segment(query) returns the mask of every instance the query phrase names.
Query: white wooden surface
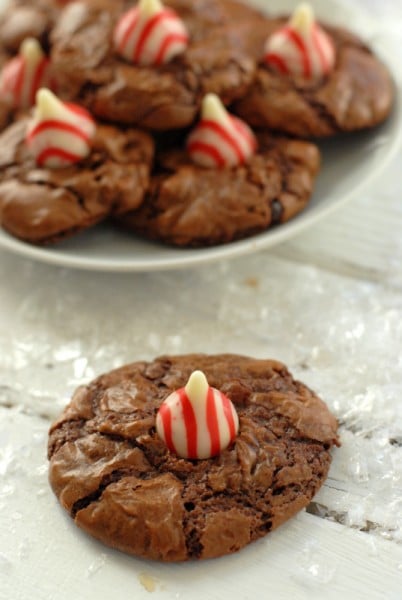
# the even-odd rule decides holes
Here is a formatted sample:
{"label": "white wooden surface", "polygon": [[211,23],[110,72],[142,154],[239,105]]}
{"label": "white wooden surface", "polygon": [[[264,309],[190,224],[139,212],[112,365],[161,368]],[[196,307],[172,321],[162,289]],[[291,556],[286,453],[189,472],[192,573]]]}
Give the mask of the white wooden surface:
{"label": "white wooden surface", "polygon": [[[402,180],[399,154],[369,193],[291,241],[265,253],[189,271],[132,275],[106,275],[57,269],[0,253],[0,543],[0,600],[145,599],[244,600],[258,598],[402,600]],[[47,485],[46,438],[50,420],[59,413],[75,386],[112,367],[136,359],[189,351],[231,351],[284,360],[296,374],[324,397],[342,424],[342,448],[335,451],[330,477],[308,510],[266,538],[234,556],[205,563],[178,565],[150,564],[111,551],[83,535],[62,512]],[[385,35],[402,57],[402,3],[396,0],[354,0],[378,19],[372,35]],[[146,583],[152,582],[155,591],[148,591]]]}

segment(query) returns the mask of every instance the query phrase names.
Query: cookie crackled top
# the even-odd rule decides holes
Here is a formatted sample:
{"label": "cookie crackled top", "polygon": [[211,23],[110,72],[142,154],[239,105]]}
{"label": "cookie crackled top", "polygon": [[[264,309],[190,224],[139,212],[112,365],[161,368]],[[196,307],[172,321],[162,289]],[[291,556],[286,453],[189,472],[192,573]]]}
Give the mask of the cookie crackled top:
{"label": "cookie crackled top", "polygon": [[252,85],[244,96],[235,103],[234,111],[254,127],[265,127],[301,137],[326,137],[373,127],[384,121],[390,113],[394,104],[395,89],[389,70],[363,40],[344,27],[336,27],[319,21],[309,8],[301,6],[288,18],[276,18],[262,17],[245,23],[242,38],[245,50],[258,62],[257,73]]}
{"label": "cookie crackled top", "polygon": [[[195,354],[186,356],[160,357],[151,362],[137,362],[113,371],[78,389],[71,402],[51,428],[49,436],[50,482],[56,496],[78,526],[107,545],[140,557],[166,561],[211,558],[234,552],[271,531],[308,504],[325,479],[331,462],[330,448],[338,442],[336,421],[322,401],[303,384],[294,380],[283,364],[270,360],[260,360],[229,354],[213,356]],[[198,369],[204,373],[209,384],[232,402],[239,419],[239,430],[230,445],[211,458],[197,459],[181,458],[171,451],[156,430],[156,418],[162,404],[169,395],[186,386],[191,374]]]}
{"label": "cookie crackled top", "polygon": [[[158,12],[156,0],[141,0],[138,6],[130,2],[131,10],[136,10],[135,14],[127,12],[127,3],[118,2],[107,11],[95,3],[75,2],[68,4],[62,13],[51,35],[52,55],[63,96],[86,106],[98,117],[124,123],[139,124],[143,127],[158,130],[176,129],[188,126],[192,123],[199,109],[202,98],[208,91],[218,94],[226,105],[241,96],[250,84],[255,72],[255,61],[242,50],[238,32],[225,10],[225,4],[216,0],[167,0]],[[150,6],[153,16],[144,15]],[[174,35],[174,43],[170,43]]]}
{"label": "cookie crackled top", "polygon": [[3,132],[0,136],[0,223],[7,232],[24,241],[36,244],[48,244],[65,238],[94,225],[112,215],[122,214],[139,206],[148,186],[154,151],[153,140],[144,132],[131,128],[122,129],[111,125],[96,123],[85,109],[74,104],[62,102],[48,90],[42,88],[37,95],[37,105],[33,113],[21,118]]}
{"label": "cookie crackled top", "polygon": [[[305,208],[310,199],[320,164],[320,154],[318,148],[312,143],[259,133],[255,136],[242,129],[240,137],[241,145],[235,144],[232,135],[228,140],[226,127],[224,132],[198,127],[187,137],[187,148],[184,140],[167,147],[157,149],[155,167],[144,203],[136,210],[131,211],[118,221],[122,227],[151,239],[155,239],[175,246],[200,247],[221,244],[252,236],[289,220]],[[202,166],[194,163],[194,158],[198,161],[202,160]],[[219,140],[223,132],[226,139]],[[203,139],[203,148],[198,144]]]}

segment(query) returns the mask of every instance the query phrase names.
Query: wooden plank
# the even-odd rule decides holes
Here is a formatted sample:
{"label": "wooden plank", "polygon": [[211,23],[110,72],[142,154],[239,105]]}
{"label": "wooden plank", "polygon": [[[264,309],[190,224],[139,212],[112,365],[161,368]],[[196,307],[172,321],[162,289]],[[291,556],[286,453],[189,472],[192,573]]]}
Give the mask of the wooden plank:
{"label": "wooden plank", "polygon": [[402,204],[399,193],[395,193],[395,183],[398,179],[399,160],[393,163],[371,190],[363,197],[357,199],[335,211],[326,219],[289,241],[273,249],[272,254],[300,263],[312,264],[324,269],[344,275],[372,281],[382,281],[401,288],[402,240],[401,232],[402,220]]}
{"label": "wooden plank", "polygon": [[[402,534],[402,522],[398,520],[395,501],[401,490],[401,448],[388,440],[402,436],[400,403],[401,385],[399,356],[402,345],[401,313],[402,297],[400,291],[390,291],[386,286],[347,278],[263,254],[195,271],[146,275],[131,277],[80,273],[30,265],[21,276],[21,259],[13,257],[0,266],[0,277],[9,284],[1,289],[0,336],[1,347],[8,350],[0,355],[0,405],[18,407],[24,412],[44,417],[47,424],[58,415],[76,385],[115,365],[164,353],[232,351],[262,357],[270,356],[283,360],[298,377],[320,393],[344,424],[343,447],[336,452],[331,476],[334,481],[324,487],[317,501],[324,506],[322,513],[357,527],[366,527],[368,522],[375,523],[380,531],[398,539]],[[98,302],[105,289],[119,288],[121,294],[109,298],[106,311]]]}
{"label": "wooden plank", "polygon": [[190,596],[195,600],[249,599],[269,596],[279,599],[338,599],[343,594],[346,598],[400,600],[402,572],[402,546],[331,523],[303,512],[280,529],[236,555],[212,561],[179,565],[166,565],[137,560],[106,548],[79,531],[58,506],[47,484],[45,451],[47,423],[37,417],[23,415],[13,410],[2,408],[0,412],[0,530],[8,534],[0,536],[1,598],[20,600],[33,597],[37,600],[66,600],[91,598],[125,600],[130,596],[140,600],[147,598],[149,593],[144,586],[154,587],[154,598],[178,599]]}

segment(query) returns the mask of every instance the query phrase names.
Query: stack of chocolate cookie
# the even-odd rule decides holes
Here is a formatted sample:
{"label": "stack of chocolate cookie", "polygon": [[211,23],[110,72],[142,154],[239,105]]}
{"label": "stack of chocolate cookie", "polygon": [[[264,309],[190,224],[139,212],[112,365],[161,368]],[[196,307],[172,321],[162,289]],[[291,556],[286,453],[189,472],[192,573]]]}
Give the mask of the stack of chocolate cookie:
{"label": "stack of chocolate cookie", "polygon": [[[180,246],[196,247],[225,243],[252,235],[289,220],[303,209],[311,196],[320,161],[319,148],[305,139],[333,135],[375,126],[386,118],[392,108],[393,84],[385,67],[359,39],[343,30],[317,24],[308,6],[301,6],[291,18],[270,18],[249,7],[231,0],[167,0],[164,7],[156,0],[80,0],[76,1],[42,0],[36,3],[14,0],[0,21],[2,75],[0,81],[0,166],[0,219],[2,227],[17,238],[36,244],[52,243],[108,218],[141,236]],[[86,109],[98,125],[85,153],[69,151],[66,127],[80,138],[84,135],[72,116],[54,103],[49,113],[33,105],[40,88],[49,88],[64,102]],[[34,145],[27,134],[39,111],[42,115]],[[50,152],[53,160],[42,160]]]}

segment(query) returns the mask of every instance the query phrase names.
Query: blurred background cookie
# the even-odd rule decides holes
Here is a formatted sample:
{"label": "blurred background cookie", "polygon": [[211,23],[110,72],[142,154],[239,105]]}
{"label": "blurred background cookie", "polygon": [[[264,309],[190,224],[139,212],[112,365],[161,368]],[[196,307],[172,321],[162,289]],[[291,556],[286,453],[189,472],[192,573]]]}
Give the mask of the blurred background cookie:
{"label": "blurred background cookie", "polygon": [[[180,0],[171,0],[149,17],[149,7],[139,4],[128,13],[121,10],[105,11],[83,2],[75,2],[65,8],[52,34],[52,59],[58,74],[61,92],[65,97],[77,100],[99,117],[118,122],[139,124],[143,127],[158,130],[167,130],[189,126],[196,116],[204,93],[215,92],[226,105],[242,96],[252,81],[255,71],[255,61],[243,51],[235,23],[230,22],[223,5],[213,0],[199,0],[191,3]],[[163,53],[163,43],[169,44],[170,34],[162,29],[154,31],[147,25],[146,36],[136,31],[136,9],[140,12],[139,23],[143,23],[144,13],[152,24],[157,22],[157,14],[173,13],[187,34],[187,39],[178,54],[158,56],[158,49]],[[159,19],[158,23],[168,22],[172,19]]]}
{"label": "blurred background cookie", "polygon": [[51,243],[72,235],[103,220],[111,214],[119,214],[137,207],[142,202],[149,183],[149,175],[153,158],[153,140],[146,134],[134,129],[127,128],[123,130],[111,125],[95,124],[87,113],[78,107],[62,104],[46,90],[40,92],[41,97],[34,118],[23,118],[5,130],[0,138],[0,221],[3,228],[13,235],[25,241],[37,244]]}
{"label": "blurred background cookie", "polygon": [[[287,221],[301,211],[310,199],[320,163],[319,149],[311,143],[274,136],[267,132],[257,134],[254,144],[248,140],[255,135],[249,129],[245,135],[241,128],[245,125],[218,106],[216,115],[210,110],[204,109],[198,125],[188,139],[174,140],[170,148],[166,148],[166,140],[157,156],[150,189],[141,207],[137,210],[127,214],[119,221],[124,227],[149,238],[180,246],[206,246],[225,243],[261,232],[274,225]],[[203,107],[207,104],[210,97],[206,97]]]}
{"label": "blurred background cookie", "polygon": [[386,119],[392,108],[394,97],[394,87],[388,70],[363,41],[345,29],[318,24],[308,7],[302,5],[290,21],[262,18],[253,22],[250,30],[244,25],[244,44],[259,63],[256,78],[248,93],[234,105],[234,111],[254,127],[265,127],[302,137],[313,137],[328,136],[373,127]]}

